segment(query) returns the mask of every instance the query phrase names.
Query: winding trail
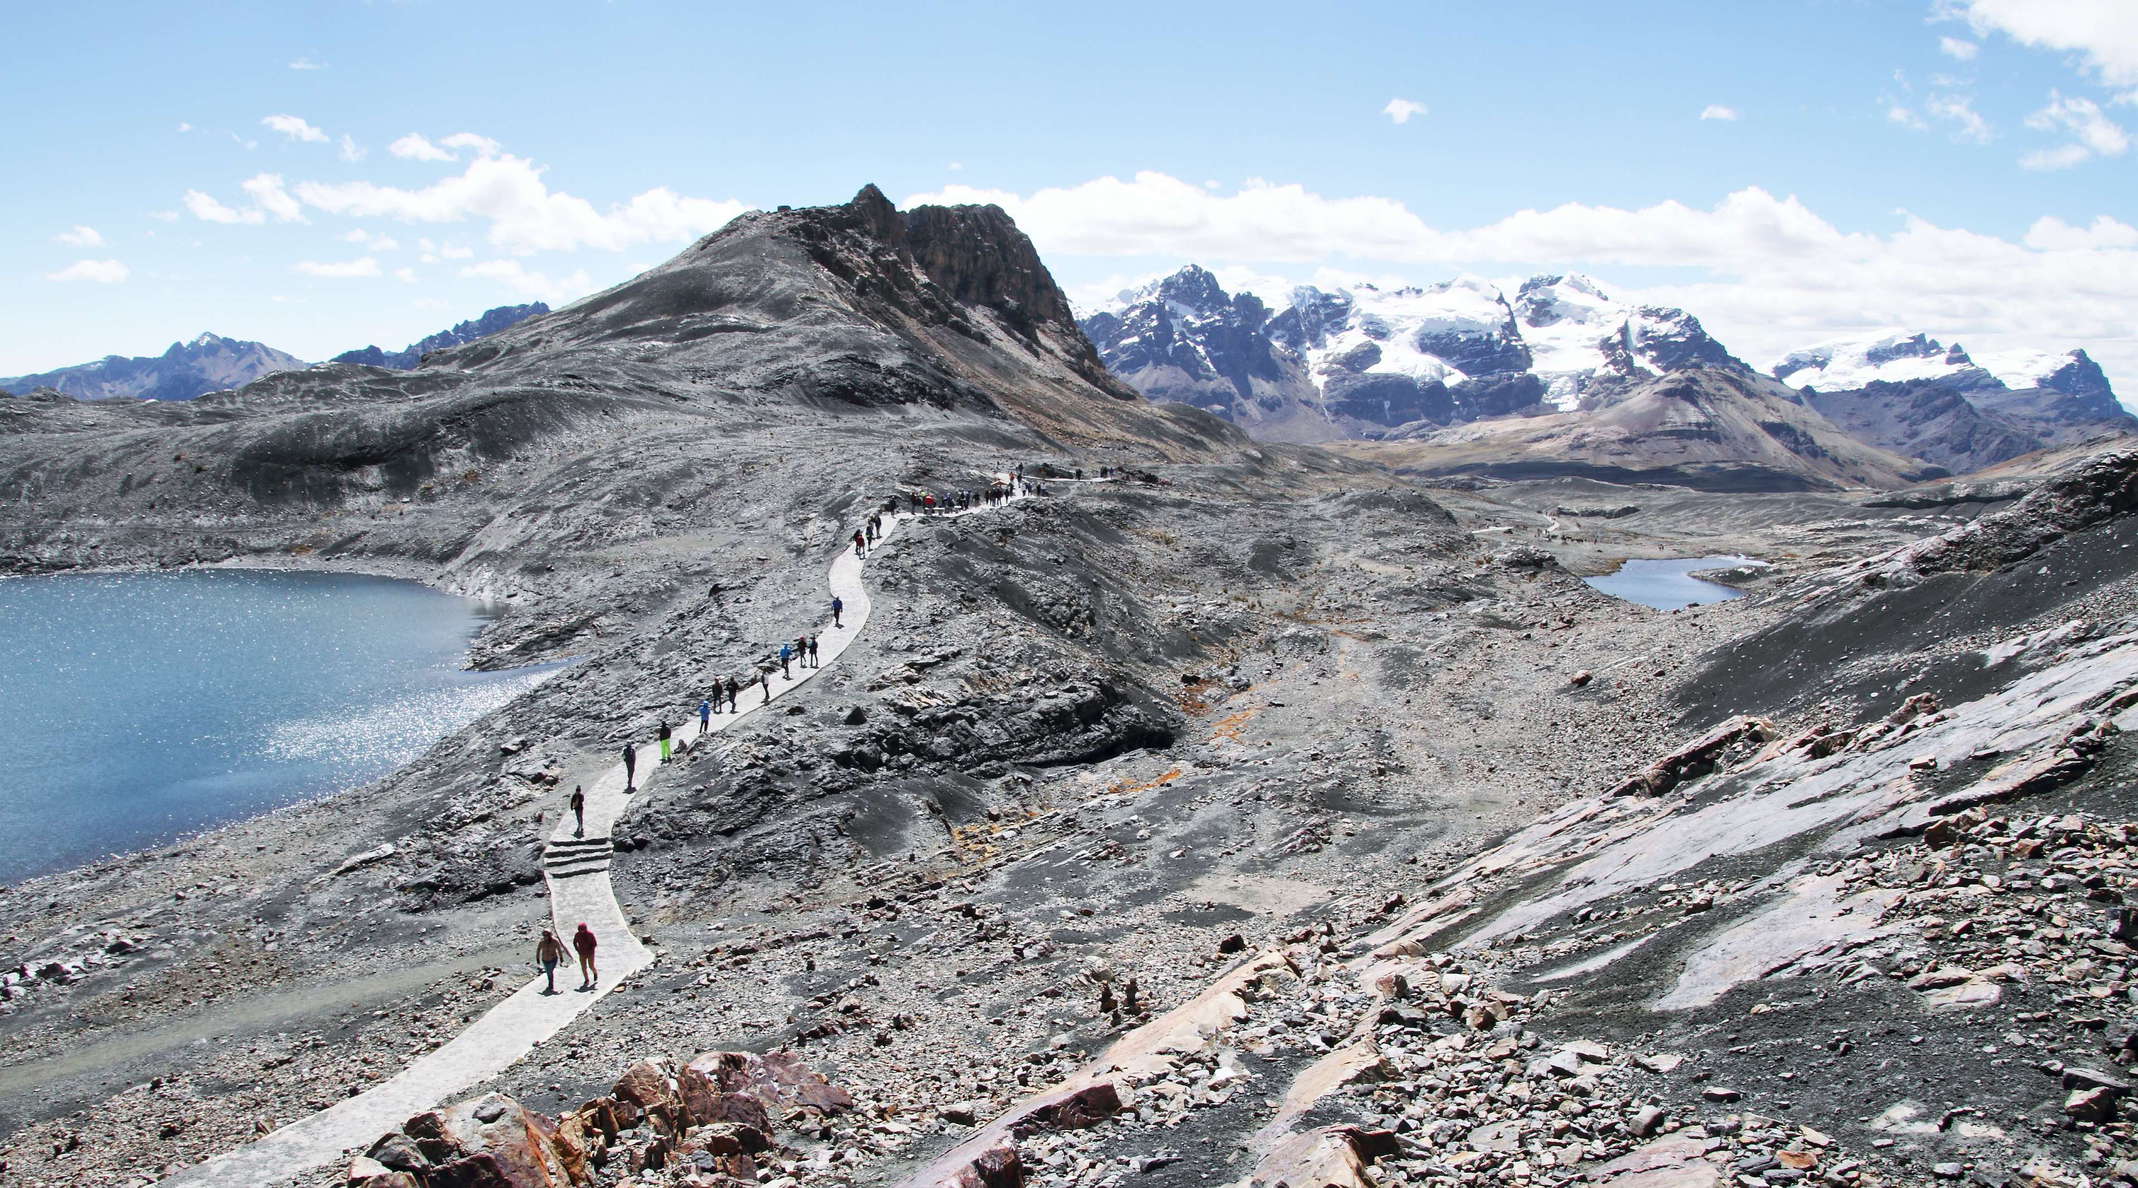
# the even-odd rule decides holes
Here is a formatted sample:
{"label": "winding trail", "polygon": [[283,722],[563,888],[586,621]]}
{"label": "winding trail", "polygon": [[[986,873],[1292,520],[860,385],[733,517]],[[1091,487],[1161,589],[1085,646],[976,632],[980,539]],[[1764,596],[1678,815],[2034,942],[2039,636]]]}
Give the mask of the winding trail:
{"label": "winding trail", "polygon": [[[585,787],[585,837],[577,837],[571,813],[561,813],[542,858],[554,929],[567,945],[579,922],[588,923],[599,941],[600,984],[591,991],[576,991],[577,959],[569,955],[558,971],[559,992],[547,995],[539,975],[454,1037],[374,1087],[159,1182],[172,1188],[253,1188],[282,1181],[360,1148],[462,1090],[502,1073],[655,959],[633,932],[611,886],[612,829],[632,801],[621,761]],[[792,677],[771,676],[771,701],[786,696],[834,662],[856,640],[869,618],[873,604],[862,580],[863,560],[846,544],[829,567],[829,596],[843,600],[842,627],[825,626],[818,632],[820,668],[794,668]],[[687,733],[695,721],[694,705],[677,737],[695,740],[724,730],[770,703],[754,683],[739,693],[738,713],[714,714],[708,730]],[[995,509],[984,501],[969,510],[930,517],[890,511],[871,553],[881,549],[908,519],[948,519]],[[640,793],[663,773],[657,741],[638,742]]]}

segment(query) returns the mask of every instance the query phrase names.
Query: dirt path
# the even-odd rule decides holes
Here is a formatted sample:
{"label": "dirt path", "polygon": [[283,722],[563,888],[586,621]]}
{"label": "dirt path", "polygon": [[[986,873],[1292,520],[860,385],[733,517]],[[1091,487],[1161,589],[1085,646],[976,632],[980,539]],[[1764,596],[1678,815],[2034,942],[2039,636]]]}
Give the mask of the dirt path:
{"label": "dirt path", "polygon": [[[648,739],[636,745],[642,781],[632,790],[621,761],[586,787],[584,837],[569,814],[560,817],[544,856],[554,930],[567,941],[580,923],[587,923],[599,941],[600,982],[591,988],[549,991],[539,975],[451,1039],[375,1087],[160,1182],[173,1188],[254,1188],[329,1163],[464,1089],[500,1074],[655,960],[633,932],[610,883],[611,831],[637,794],[661,773],[658,742]],[[864,558],[846,546],[829,567],[829,595],[844,602],[840,626],[825,625],[818,634],[820,665],[833,663],[856,640],[870,617],[871,600],[862,578]],[[692,741],[719,733],[811,680],[823,668],[794,666],[787,675],[772,673],[769,692],[753,704],[747,688],[738,701],[740,712],[713,716],[704,731],[677,734]],[[889,513],[875,547],[880,550],[912,514]],[[577,963],[570,958],[560,970],[560,986],[570,987]],[[991,509],[986,503],[947,518]]]}

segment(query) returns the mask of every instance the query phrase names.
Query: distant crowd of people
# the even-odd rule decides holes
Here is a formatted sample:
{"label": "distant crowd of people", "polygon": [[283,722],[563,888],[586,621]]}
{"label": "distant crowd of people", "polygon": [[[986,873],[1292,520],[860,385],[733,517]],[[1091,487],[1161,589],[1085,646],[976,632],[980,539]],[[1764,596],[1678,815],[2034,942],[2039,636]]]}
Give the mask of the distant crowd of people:
{"label": "distant crowd of people", "polygon": [[[733,675],[716,679],[697,707],[701,742],[710,729],[711,716],[723,712],[738,714],[740,693],[754,686],[762,692],[761,704],[768,704],[772,696],[771,675],[776,669],[784,681],[794,681],[793,669],[821,667],[820,636],[813,631],[779,643],[739,681]],[[1022,466],[982,487],[956,489],[942,495],[916,489],[905,493],[910,515],[943,516],[1002,504],[1021,496],[1047,494],[1045,483],[1025,478]],[[894,495],[873,511],[849,539],[857,556],[863,558],[884,535],[887,519],[898,515],[901,501]],[[595,959],[597,941],[588,924],[581,922],[572,940],[582,971],[581,991],[590,991],[599,985]],[[545,994],[555,994],[555,969],[565,958],[564,944],[546,927],[536,948],[535,966],[546,978]],[[658,724],[656,734],[662,764],[688,752],[689,746],[665,719]],[[575,819],[574,837],[585,836],[585,798],[582,786],[576,786],[567,803]],[[637,747],[628,741],[621,747],[627,793],[636,791]],[[834,630],[843,631],[844,600],[835,594],[828,604]],[[717,599],[721,591],[718,584],[710,586],[709,597]]]}

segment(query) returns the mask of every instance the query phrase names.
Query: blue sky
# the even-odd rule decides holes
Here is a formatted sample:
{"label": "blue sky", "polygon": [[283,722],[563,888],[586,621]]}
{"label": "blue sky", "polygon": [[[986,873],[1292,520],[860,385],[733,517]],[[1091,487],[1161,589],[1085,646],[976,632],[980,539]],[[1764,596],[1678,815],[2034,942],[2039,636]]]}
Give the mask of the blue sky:
{"label": "blue sky", "polygon": [[1499,278],[1580,269],[1631,295],[1687,306],[1753,363],[1819,339],[1905,326],[1981,347],[2089,348],[2138,394],[2138,89],[2138,4],[2130,0],[1804,0],[1798,3],[940,4],[405,3],[42,6],[12,15],[14,38],[0,148],[17,167],[0,248],[0,375],[161,348],[203,330],[262,340],[311,360],[370,342],[393,348],[493,305],[539,298],[556,304],[632,275],[748,206],[839,201],[870,180],[894,197],[1001,201],[1081,301],[1193,260],[1261,288],[1337,275],[1428,283],[1468,271]]}

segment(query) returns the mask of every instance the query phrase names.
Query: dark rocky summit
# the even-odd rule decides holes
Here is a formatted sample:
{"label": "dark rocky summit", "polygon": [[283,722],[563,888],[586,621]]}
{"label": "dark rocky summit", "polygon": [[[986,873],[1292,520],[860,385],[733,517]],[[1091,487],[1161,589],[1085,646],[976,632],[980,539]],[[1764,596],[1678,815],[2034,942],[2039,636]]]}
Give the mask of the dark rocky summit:
{"label": "dark rocky summit", "polygon": [[431,352],[469,343],[509,327],[529,317],[551,312],[546,303],[536,303],[492,308],[477,318],[461,322],[448,329],[426,337],[400,350],[389,352],[373,345],[335,355],[330,362],[362,365],[398,370],[414,369]]}
{"label": "dark rocky summit", "polygon": [[107,357],[98,361],[30,375],[0,379],[0,391],[23,393],[46,387],[85,400],[128,397],[152,400],[191,400],[206,393],[239,387],[266,375],[306,367],[303,361],[263,344],[204,333],[189,341],[173,343],[160,357]]}

